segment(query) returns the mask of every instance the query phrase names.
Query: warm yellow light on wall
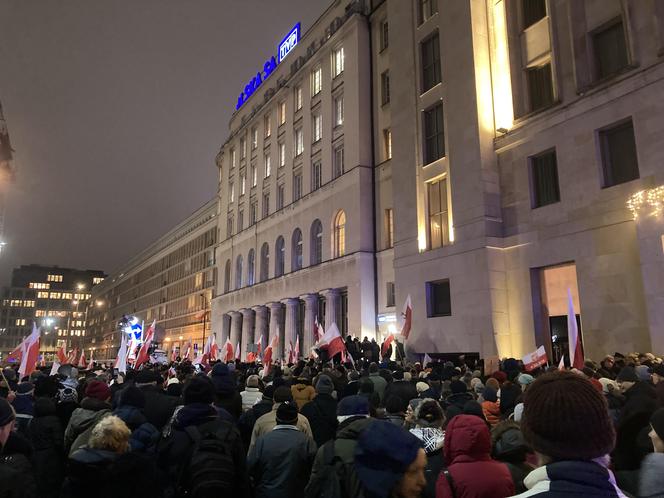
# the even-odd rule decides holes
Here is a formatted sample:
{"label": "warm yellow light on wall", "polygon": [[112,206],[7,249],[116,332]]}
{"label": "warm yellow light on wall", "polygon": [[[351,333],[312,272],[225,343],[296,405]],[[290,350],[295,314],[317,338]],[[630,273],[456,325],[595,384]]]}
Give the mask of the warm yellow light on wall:
{"label": "warm yellow light on wall", "polygon": [[493,6],[493,36],[494,48],[492,68],[493,94],[495,121],[496,130],[510,130],[513,125],[514,114],[513,109],[509,56],[505,6],[504,0],[496,0]]}
{"label": "warm yellow light on wall", "polygon": [[449,242],[452,243],[453,243],[455,239],[454,230],[454,226],[450,224],[449,231]]}
{"label": "warm yellow light on wall", "polygon": [[427,244],[425,228],[423,224],[420,224],[418,228],[418,248],[420,252],[424,252],[427,248]]}
{"label": "warm yellow light on wall", "polygon": [[631,211],[635,219],[637,219],[642,211],[650,210],[648,214],[655,216],[660,216],[664,210],[664,185],[658,187],[637,192],[630,197],[627,202],[627,206]]}

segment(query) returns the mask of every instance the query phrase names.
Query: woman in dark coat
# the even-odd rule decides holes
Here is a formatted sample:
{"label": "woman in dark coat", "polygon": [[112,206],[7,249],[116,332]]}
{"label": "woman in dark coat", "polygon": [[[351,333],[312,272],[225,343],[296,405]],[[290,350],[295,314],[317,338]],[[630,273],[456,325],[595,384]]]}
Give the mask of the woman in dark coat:
{"label": "woman in dark coat", "polygon": [[49,398],[36,398],[34,405],[34,416],[28,428],[28,436],[33,448],[33,462],[39,495],[44,497],[55,496],[53,491],[59,489],[64,478],[64,429],[57,415],[55,401]]}

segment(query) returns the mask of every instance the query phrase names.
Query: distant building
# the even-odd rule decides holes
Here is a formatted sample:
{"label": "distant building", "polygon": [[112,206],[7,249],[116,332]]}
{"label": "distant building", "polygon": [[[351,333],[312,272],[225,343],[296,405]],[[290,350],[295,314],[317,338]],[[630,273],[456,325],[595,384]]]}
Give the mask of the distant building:
{"label": "distant building", "polygon": [[59,345],[64,345],[68,349],[82,346],[85,340],[86,330],[86,307],[92,288],[102,282],[106,276],[103,271],[93,270],[80,270],[55,266],[33,265],[22,266],[13,270],[11,285],[2,289],[2,300],[0,308],[0,352],[4,356],[15,348],[31,331],[34,322],[42,329],[41,351],[48,354],[54,352]]}
{"label": "distant building", "polygon": [[84,347],[94,349],[94,358],[103,359],[115,358],[121,339],[117,324],[124,315],[137,317],[147,327],[156,319],[158,329],[165,331],[162,345],[169,353],[189,340],[196,348],[202,349],[204,336],[210,333],[209,306],[216,283],[215,253],[214,248],[217,242],[217,213],[218,203],[216,199],[207,203],[190,216],[114,272],[101,284],[93,288],[88,310],[88,331]]}

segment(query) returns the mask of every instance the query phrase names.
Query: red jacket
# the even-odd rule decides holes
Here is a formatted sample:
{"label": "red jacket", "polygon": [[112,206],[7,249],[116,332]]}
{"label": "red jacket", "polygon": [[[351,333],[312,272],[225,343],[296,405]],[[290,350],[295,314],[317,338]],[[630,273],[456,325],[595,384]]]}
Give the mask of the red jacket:
{"label": "red jacket", "polygon": [[509,470],[505,464],[496,461],[491,458],[491,439],[487,424],[480,418],[474,415],[457,415],[451,420],[446,429],[443,449],[445,461],[454,483],[455,495],[451,492],[446,476],[441,471],[436,486],[436,498],[502,498],[509,497],[515,494],[515,489]]}

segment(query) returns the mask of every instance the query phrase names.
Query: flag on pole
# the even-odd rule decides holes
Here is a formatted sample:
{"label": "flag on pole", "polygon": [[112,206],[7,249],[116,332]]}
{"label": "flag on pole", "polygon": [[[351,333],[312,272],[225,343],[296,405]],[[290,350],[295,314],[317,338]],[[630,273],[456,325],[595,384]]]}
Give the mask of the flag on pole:
{"label": "flag on pole", "polygon": [[127,346],[128,346],[127,335],[126,333],[122,333],[121,344],[118,351],[114,367],[117,368],[120,373],[126,373],[127,357],[128,353]]}
{"label": "flag on pole", "polygon": [[85,355],[84,348],[82,348],[78,363],[78,367],[81,368],[85,369],[87,366],[86,358]]}
{"label": "flag on pole", "polygon": [[72,365],[76,365],[77,364],[78,352],[78,348],[74,348],[70,353],[69,358],[68,356],[67,363],[68,363]]}
{"label": "flag on pole", "polygon": [[558,370],[563,370],[565,369],[564,360],[564,353],[561,357],[558,367]]}
{"label": "flag on pole", "polygon": [[93,353],[93,352],[91,349],[90,358],[88,362],[87,368],[88,370],[92,370],[94,366]]}
{"label": "flag on pole", "polygon": [[56,355],[57,360],[59,364],[66,364],[67,362],[67,357],[65,353],[64,346],[60,346],[57,350]]}
{"label": "flag on pole", "polygon": [[171,361],[174,362],[176,361],[178,354],[178,347],[174,345],[173,345],[171,353]]}
{"label": "flag on pole", "polygon": [[241,352],[240,345],[240,341],[238,340],[236,344],[235,355],[235,359],[240,360],[241,358]]}
{"label": "flag on pole", "polygon": [[584,357],[582,348],[581,339],[578,328],[571,291],[568,287],[568,314],[567,321],[568,331],[569,351],[571,367],[580,370],[584,368]]}
{"label": "flag on pole", "polygon": [[539,367],[546,364],[548,360],[546,352],[544,346],[540,346],[537,350],[524,356],[522,359],[524,365],[524,369],[528,372],[534,370]]}
{"label": "flag on pole", "polygon": [[293,362],[293,345],[292,341],[288,341],[287,349],[285,353],[285,359],[287,360],[287,364],[292,364]]}
{"label": "flag on pole", "polygon": [[211,338],[210,354],[210,358],[211,360],[215,360],[218,358],[219,354],[219,348],[216,339],[216,334],[212,333],[214,334],[211,334],[212,340]]}
{"label": "flag on pole", "polygon": [[256,356],[262,358],[262,334],[260,334],[258,340],[257,345],[257,349]]}
{"label": "flag on pole", "polygon": [[299,335],[298,333],[296,340],[296,342],[294,352],[294,362],[296,362],[299,360],[300,354],[300,350]]}
{"label": "flag on pole", "polygon": [[277,327],[277,334],[273,337],[271,342],[265,349],[263,360],[264,369],[263,370],[263,377],[266,377],[268,375],[271,368],[273,350],[278,347],[278,343],[279,331]]}
{"label": "flag on pole", "polygon": [[427,365],[432,362],[432,358],[427,354],[429,353],[425,353],[422,364],[425,369]]}
{"label": "flag on pole", "polygon": [[16,361],[20,361],[22,358],[23,353],[27,337],[25,337],[17,346],[15,349],[8,354],[7,359],[8,362]]}
{"label": "flag on pole", "polygon": [[223,349],[224,353],[223,358],[224,362],[228,363],[232,361],[234,356],[234,352],[232,344],[228,338],[224,345]]}
{"label": "flag on pole", "polygon": [[324,335],[324,331],[322,326],[319,322],[316,314],[315,320],[314,333],[314,343],[316,344],[322,339]]}
{"label": "flag on pole", "polygon": [[56,375],[61,365],[57,357],[56,357],[53,362],[51,370],[49,374],[49,376],[51,376]]}
{"label": "flag on pole", "polygon": [[156,324],[156,320],[155,319],[146,332],[144,341],[138,353],[134,366],[135,369],[138,369],[140,365],[141,365],[147,361],[149,357],[149,350],[153,341]]}
{"label": "flag on pole", "polygon": [[333,322],[325,333],[319,344],[319,349],[323,349],[327,350],[329,358],[333,358],[335,355],[345,351],[345,344],[337,326],[336,323]]}
{"label": "flag on pole", "polygon": [[412,308],[411,297],[412,296],[408,295],[406,300],[402,314],[404,318],[404,322],[401,331],[401,335],[406,341],[408,338],[411,330],[412,316]]}
{"label": "flag on pole", "polygon": [[391,332],[383,343],[381,349],[381,356],[385,356],[391,344],[394,340],[394,336]]}

